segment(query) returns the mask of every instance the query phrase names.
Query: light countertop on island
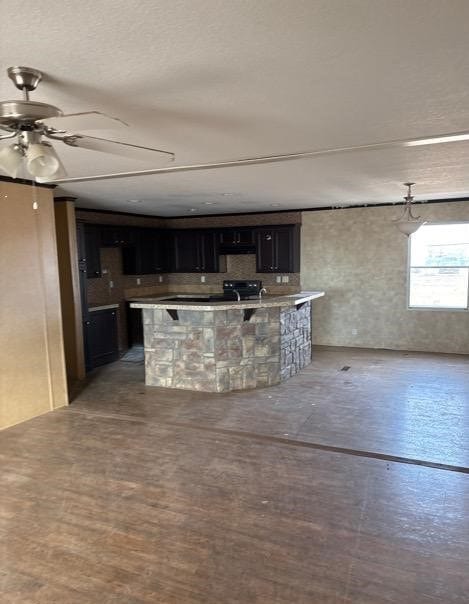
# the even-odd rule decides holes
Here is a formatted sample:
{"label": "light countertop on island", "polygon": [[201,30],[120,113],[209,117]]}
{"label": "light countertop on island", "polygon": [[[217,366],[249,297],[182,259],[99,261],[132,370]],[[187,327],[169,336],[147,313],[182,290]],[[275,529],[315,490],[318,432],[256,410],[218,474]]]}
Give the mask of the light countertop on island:
{"label": "light countertop on island", "polygon": [[[167,293],[159,296],[133,297],[128,299],[131,308],[154,309],[185,310],[202,310],[200,311],[263,308],[298,306],[306,302],[314,300],[325,295],[325,291],[302,291],[296,294],[274,295],[264,295],[261,300],[255,299],[236,301],[209,301],[209,294],[205,295],[200,293],[190,294]],[[184,298],[190,298],[192,301],[185,301]],[[201,299],[193,302],[193,298],[199,298]],[[176,296],[179,300],[173,300]]]}

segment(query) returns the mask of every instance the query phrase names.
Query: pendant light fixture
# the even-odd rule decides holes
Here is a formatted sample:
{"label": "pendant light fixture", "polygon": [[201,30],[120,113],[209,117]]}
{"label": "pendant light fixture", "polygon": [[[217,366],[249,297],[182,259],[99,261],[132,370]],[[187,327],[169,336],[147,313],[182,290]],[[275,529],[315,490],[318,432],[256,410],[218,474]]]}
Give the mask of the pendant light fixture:
{"label": "pendant light fixture", "polygon": [[408,182],[403,185],[407,187],[407,195],[404,196],[405,204],[403,212],[401,216],[393,221],[393,223],[399,231],[407,236],[409,236],[418,230],[425,222],[418,216],[413,216],[411,204],[414,198],[411,193],[411,187],[416,183]]}

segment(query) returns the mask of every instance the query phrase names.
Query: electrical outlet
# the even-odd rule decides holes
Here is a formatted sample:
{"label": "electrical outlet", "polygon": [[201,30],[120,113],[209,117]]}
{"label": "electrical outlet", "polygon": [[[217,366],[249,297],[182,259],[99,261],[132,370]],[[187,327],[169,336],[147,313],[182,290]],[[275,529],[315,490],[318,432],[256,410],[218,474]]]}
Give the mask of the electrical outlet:
{"label": "electrical outlet", "polygon": [[200,280],[203,284],[204,283],[206,282],[206,278],[203,274],[200,278]]}
{"label": "electrical outlet", "polygon": [[139,278],[136,279],[136,284],[139,285],[141,285],[141,279]]}
{"label": "electrical outlet", "polygon": [[289,277],[288,275],[284,275],[283,277],[282,275],[282,283],[288,283],[289,281]]}
{"label": "electrical outlet", "polygon": [[352,331],[352,335],[356,336],[358,334],[358,330],[355,328],[353,328]]}
{"label": "electrical outlet", "polygon": [[281,283],[282,281],[282,277],[279,275],[276,276],[276,281],[277,283]]}
{"label": "electrical outlet", "polygon": [[102,275],[104,275],[108,274],[108,270],[107,268],[103,268],[101,272]]}
{"label": "electrical outlet", "polygon": [[114,288],[114,282],[115,281],[111,280],[109,282],[109,288]]}

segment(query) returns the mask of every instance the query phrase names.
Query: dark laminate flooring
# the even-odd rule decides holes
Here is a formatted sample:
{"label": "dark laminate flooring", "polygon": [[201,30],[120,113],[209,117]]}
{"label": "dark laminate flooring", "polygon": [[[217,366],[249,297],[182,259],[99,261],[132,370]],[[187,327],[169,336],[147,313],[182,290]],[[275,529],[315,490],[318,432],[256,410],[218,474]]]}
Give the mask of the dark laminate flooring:
{"label": "dark laminate flooring", "polygon": [[120,362],[99,370],[71,406],[0,433],[0,601],[10,604],[141,604],[246,604],[250,603],[315,604],[444,604],[469,602],[469,492],[468,458],[469,384],[467,357],[339,349],[316,349],[313,366],[285,384],[268,389],[224,395],[212,395],[144,388],[142,366]]}

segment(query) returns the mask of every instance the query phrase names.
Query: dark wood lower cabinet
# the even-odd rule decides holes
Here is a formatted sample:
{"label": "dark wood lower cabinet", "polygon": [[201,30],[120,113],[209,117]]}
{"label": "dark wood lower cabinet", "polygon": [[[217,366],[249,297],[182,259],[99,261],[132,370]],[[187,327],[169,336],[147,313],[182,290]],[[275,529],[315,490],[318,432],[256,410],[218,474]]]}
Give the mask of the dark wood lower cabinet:
{"label": "dark wood lower cabinet", "polygon": [[87,370],[90,370],[101,365],[112,362],[118,359],[119,355],[118,340],[117,315],[117,309],[104,309],[89,312],[88,319],[84,321],[85,340],[86,350],[86,360]]}

